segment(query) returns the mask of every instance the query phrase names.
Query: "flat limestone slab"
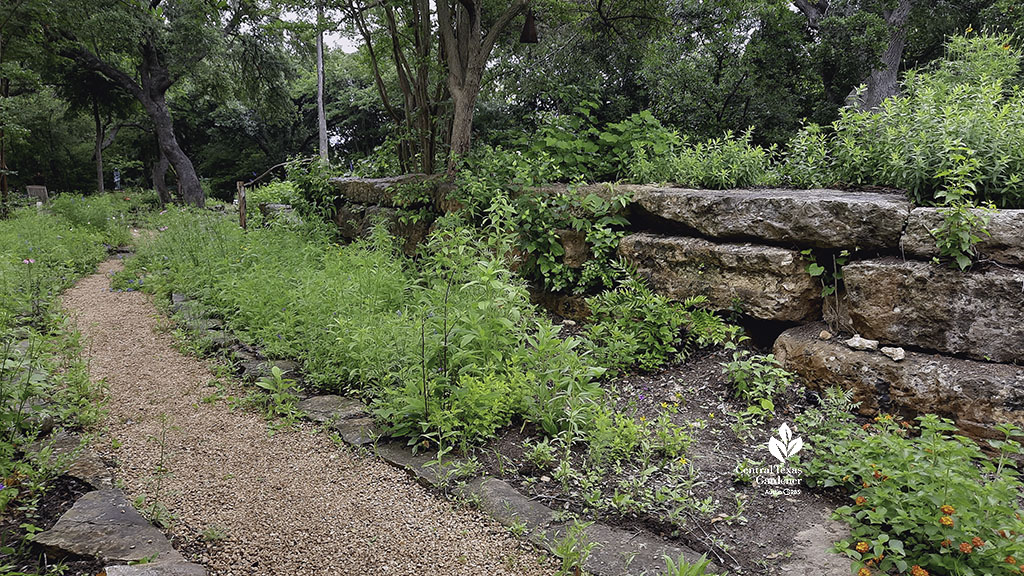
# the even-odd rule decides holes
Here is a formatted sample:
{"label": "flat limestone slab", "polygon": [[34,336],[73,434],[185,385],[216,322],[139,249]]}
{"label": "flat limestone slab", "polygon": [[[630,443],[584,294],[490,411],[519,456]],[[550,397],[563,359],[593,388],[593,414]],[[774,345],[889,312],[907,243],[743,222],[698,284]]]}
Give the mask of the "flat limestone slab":
{"label": "flat limestone slab", "polygon": [[162,532],[153,526],[135,510],[120,490],[111,489],[90,492],[82,496],[58,521],[54,527],[37,535],[34,541],[56,557],[77,556],[98,558],[105,562],[116,563],[135,562],[149,558],[179,561],[183,558],[174,550]]}
{"label": "flat limestone slab", "polygon": [[130,565],[114,565],[105,567],[106,576],[207,576],[207,571],[200,565],[183,561],[159,561],[153,563]]}
{"label": "flat limestone slab", "polygon": [[910,347],[994,362],[1024,362],[1024,270],[994,268],[987,270],[962,272],[945,265],[886,258],[853,262],[844,267],[848,312],[854,331],[869,339],[878,340],[884,345]]}
{"label": "flat limestone slab", "polygon": [[821,286],[805,272],[806,265],[798,251],[777,247],[747,244],[717,243],[698,238],[657,235],[643,233],[626,236],[620,243],[619,254],[636,266],[639,273],[650,280],[656,291],[678,300],[704,294],[712,307],[721,310],[739,307],[742,312],[758,319],[793,322],[813,321],[821,318]]}
{"label": "flat limestone slab", "polygon": [[333,178],[329,181],[344,199],[349,202],[377,205],[391,207],[395,207],[394,194],[395,188],[402,185],[417,184],[429,178],[426,174],[411,174],[410,175],[382,178],[359,178],[355,177]]}
{"label": "flat limestone slab", "polygon": [[820,340],[819,333],[826,328],[822,322],[786,330],[777,338],[773,352],[784,367],[800,376],[807,386],[819,390],[834,386],[854,391],[854,401],[861,403],[860,411],[867,416],[880,412],[901,413],[910,416],[926,413],[933,413],[952,418],[963,431],[975,437],[1003,437],[995,429],[995,425],[1002,422],[1024,425],[1024,366],[990,363],[908,351],[904,360],[896,362],[879,351],[859,351],[851,349],[838,338]]}
{"label": "flat limestone slab", "polygon": [[319,423],[332,422],[367,416],[366,407],[359,400],[336,395],[318,395],[303,400],[298,403],[298,409],[304,412],[309,420]]}
{"label": "flat limestone slab", "polygon": [[748,240],[766,243],[830,249],[894,250],[898,248],[901,235],[911,209],[910,203],[901,195],[821,189],[811,190],[764,189],[756,190],[699,190],[680,188],[631,187],[634,197],[632,212],[641,217],[648,215],[708,238],[724,240]]}
{"label": "flat limestone slab", "polygon": [[[982,258],[1010,266],[1024,267],[1024,210],[1000,210],[990,215],[990,221],[987,227],[990,237],[980,233],[981,241],[975,246]],[[938,208],[915,208],[911,213],[902,241],[903,249],[907,255],[928,260],[939,255],[935,239],[930,232],[941,225],[943,217]]]}

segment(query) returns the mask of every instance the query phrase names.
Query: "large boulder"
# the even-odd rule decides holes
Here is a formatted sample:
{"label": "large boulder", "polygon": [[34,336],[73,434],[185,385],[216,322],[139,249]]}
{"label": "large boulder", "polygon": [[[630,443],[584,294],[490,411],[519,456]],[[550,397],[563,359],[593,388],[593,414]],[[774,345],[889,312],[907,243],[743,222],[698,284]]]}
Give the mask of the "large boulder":
{"label": "large boulder", "polygon": [[664,236],[642,233],[627,236],[620,243],[619,254],[634,264],[640,273],[649,279],[657,291],[679,300],[698,295],[706,295],[711,305],[718,309],[738,309],[752,317],[767,320],[793,322],[813,321],[821,317],[821,286],[805,272],[805,265],[797,251],[776,247],[741,244],[720,244],[697,238]]}
{"label": "large boulder", "polygon": [[1006,422],[1024,426],[1024,367],[975,361],[908,351],[904,359],[896,362],[879,351],[863,351],[853,350],[837,338],[822,340],[819,336],[825,324],[815,323],[787,330],[777,338],[774,348],[774,355],[784,367],[801,377],[808,387],[820,390],[833,386],[852,390],[863,414],[900,413],[909,416],[926,413],[934,413],[954,419],[962,430],[975,437],[1000,437],[994,425]]}
{"label": "large boulder", "polygon": [[[979,234],[981,239],[976,248],[982,258],[1010,266],[1024,267],[1024,210],[1000,210],[990,215],[990,221],[987,227],[989,235]],[[911,212],[902,243],[903,250],[907,255],[919,258],[930,259],[939,255],[935,239],[931,231],[939,228],[944,218],[938,208],[916,208]]]}
{"label": "large boulder", "polygon": [[655,224],[667,225],[708,238],[726,240],[751,240],[756,242],[828,249],[895,250],[898,246],[911,206],[901,195],[827,190],[794,190],[772,189],[750,190],[697,190],[677,188],[632,187],[634,220],[654,217]]}
{"label": "large boulder", "polygon": [[383,206],[344,202],[335,202],[335,222],[342,237],[352,240],[369,236],[375,224],[382,224],[393,235],[404,240],[403,251],[408,255],[414,254],[418,245],[425,241],[429,233],[433,220],[432,216],[417,220],[405,218],[399,209]]}
{"label": "large boulder", "polygon": [[868,338],[899,346],[906,346],[983,360],[1011,362],[1024,360],[1024,271],[1000,269],[964,273],[946,266],[888,258],[849,263],[844,270],[849,318],[855,331]]}

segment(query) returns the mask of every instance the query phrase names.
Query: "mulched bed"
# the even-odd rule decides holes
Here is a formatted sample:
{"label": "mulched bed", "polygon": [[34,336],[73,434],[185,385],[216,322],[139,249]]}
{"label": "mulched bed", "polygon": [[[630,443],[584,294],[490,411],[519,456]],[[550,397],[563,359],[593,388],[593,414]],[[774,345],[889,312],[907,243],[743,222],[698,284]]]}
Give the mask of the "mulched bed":
{"label": "mulched bed", "polygon": [[[703,419],[707,426],[694,432],[695,440],[686,457],[699,472],[692,498],[697,501],[710,497],[716,502],[716,511],[709,515],[688,513],[685,525],[681,528],[642,514],[615,515],[608,512],[599,518],[602,522],[632,529],[644,529],[706,554],[721,566],[756,574],[775,574],[790,554],[795,533],[820,523],[845,502],[840,493],[797,486],[798,494],[768,495],[766,487],[737,482],[735,472],[738,461],[750,460],[767,466],[775,462],[766,446],[782,423],[793,424],[793,417],[811,406],[817,399],[795,384],[777,403],[775,420],[753,427],[739,439],[731,427],[736,419],[726,414],[741,411],[745,406],[731,399],[731,390],[724,377],[720,363],[731,360],[731,351],[700,351],[685,363],[671,365],[655,372],[623,375],[607,384],[608,388],[617,390],[619,406],[651,421],[663,411],[662,403],[679,403],[678,412],[671,418],[676,425]],[[591,512],[585,512],[581,498],[565,495],[550,471],[539,471],[526,459],[522,442],[531,436],[530,430],[513,429],[476,452],[488,474],[500,477],[552,508],[572,512],[587,520]],[[742,518],[729,518],[737,513],[737,498],[744,499]],[[603,485],[606,494],[615,490],[611,481]]]}

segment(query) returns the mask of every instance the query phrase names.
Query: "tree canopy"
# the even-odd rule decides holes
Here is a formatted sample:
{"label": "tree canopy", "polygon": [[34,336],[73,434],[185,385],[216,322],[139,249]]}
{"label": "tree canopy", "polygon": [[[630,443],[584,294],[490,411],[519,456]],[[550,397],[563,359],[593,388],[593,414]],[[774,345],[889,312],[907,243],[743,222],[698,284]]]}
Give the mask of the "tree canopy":
{"label": "tree canopy", "polygon": [[[0,5],[0,131],[3,174],[14,188],[37,181],[60,190],[104,188],[116,167],[126,183],[160,187],[167,176],[185,202],[201,204],[207,195],[229,196],[238,182],[294,156],[313,156],[319,147],[316,37],[328,32],[323,62],[323,115],[333,164],[369,173],[453,172],[474,142],[499,145],[535,132],[547,122],[577,114],[581,101],[595,103],[588,111],[592,122],[608,125],[647,110],[663,125],[697,139],[750,131],[752,141],[764,145],[785,143],[809,121],[827,126],[847,103],[870,109],[896,90],[905,72],[941,58],[947,35],[974,30],[1016,31],[1023,18],[1017,3],[1006,0],[751,0],[452,0],[326,0],[310,6],[289,0],[14,0]],[[540,42],[521,43],[521,32],[528,15]]]}

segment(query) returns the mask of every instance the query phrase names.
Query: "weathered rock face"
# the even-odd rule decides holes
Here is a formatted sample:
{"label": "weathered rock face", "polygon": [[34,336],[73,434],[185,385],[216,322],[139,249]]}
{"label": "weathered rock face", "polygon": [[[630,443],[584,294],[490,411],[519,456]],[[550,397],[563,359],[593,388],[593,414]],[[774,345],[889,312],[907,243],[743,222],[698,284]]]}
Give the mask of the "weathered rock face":
{"label": "weathered rock face", "polygon": [[333,178],[329,181],[338,191],[342,200],[355,203],[391,207],[395,207],[394,193],[396,188],[405,185],[416,185],[428,180],[429,176],[422,174],[413,174],[403,176],[383,178],[357,178],[353,177]]}
{"label": "weathered rock face", "polygon": [[862,413],[869,415],[881,412],[898,412],[910,416],[926,413],[934,413],[955,419],[963,431],[977,437],[1002,437],[994,428],[997,423],[1009,422],[1024,426],[1024,367],[967,360],[907,351],[903,361],[896,362],[877,351],[860,351],[851,349],[835,339],[825,341],[818,337],[823,324],[810,324],[784,331],[775,342],[774,354],[784,367],[800,376],[810,388],[823,389],[834,386],[853,391]]}
{"label": "weathered rock face", "polygon": [[738,306],[745,313],[755,318],[767,320],[797,322],[819,320],[821,313],[820,286],[808,275],[797,251],[780,248],[745,244],[719,244],[697,238],[661,236],[643,233],[624,237],[618,252],[637,267],[638,271],[650,280],[657,291],[680,300],[690,296],[706,295],[712,307],[726,309]]}
{"label": "weathered rock face", "polygon": [[997,362],[1024,361],[1024,272],[1002,269],[965,273],[942,266],[919,262],[904,262],[892,258],[854,262],[844,268],[849,317],[854,329],[864,337],[895,345],[913,347]]}
{"label": "weathered rock face", "polygon": [[180,554],[173,549],[161,531],[153,526],[134,509],[120,490],[100,490],[85,494],[61,517],[52,529],[37,534],[33,541],[45,549],[53,556],[58,558],[66,556],[96,557],[106,562],[136,562],[144,559],[181,560]]}
{"label": "weathered rock face", "polygon": [[394,208],[346,202],[336,202],[335,222],[342,237],[349,239],[355,239],[367,237],[378,222],[382,223],[391,234],[405,240],[403,251],[408,255],[415,253],[416,247],[426,239],[432,223],[432,219],[421,220],[417,222],[403,221],[398,209]]}
{"label": "weathered rock face", "polygon": [[[1011,266],[1024,267],[1024,210],[1002,210],[991,214],[988,229],[990,236],[980,235],[982,239],[976,246],[982,258]],[[938,208],[916,208],[911,212],[902,242],[905,253],[909,256],[928,259],[939,255],[935,240],[930,231],[938,228],[944,219]]]}
{"label": "weathered rock face", "polygon": [[708,238],[730,240],[754,240],[759,242],[831,249],[860,249],[870,251],[896,249],[911,207],[902,196],[876,193],[827,190],[730,190],[720,191],[671,188],[633,187],[634,199],[633,211],[639,215],[652,215]]}

